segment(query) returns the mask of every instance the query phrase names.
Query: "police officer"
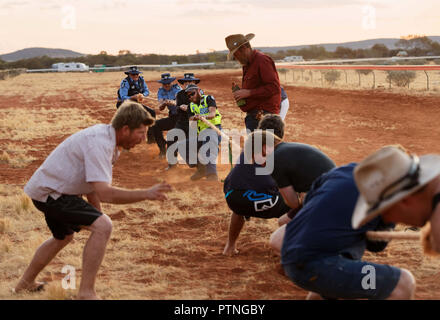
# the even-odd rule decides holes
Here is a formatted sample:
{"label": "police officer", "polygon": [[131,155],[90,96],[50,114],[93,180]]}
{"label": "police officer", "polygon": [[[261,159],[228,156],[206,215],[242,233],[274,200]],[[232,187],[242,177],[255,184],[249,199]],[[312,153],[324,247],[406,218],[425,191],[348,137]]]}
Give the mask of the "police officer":
{"label": "police officer", "polygon": [[[138,70],[137,66],[131,66],[128,71],[123,72],[128,76],[122,80],[120,87],[118,91],[118,100],[116,106],[117,109],[124,101],[129,99],[141,103],[146,110],[156,119],[156,112],[151,108],[143,104],[143,98],[149,96],[149,90],[144,78],[139,74],[143,72]],[[148,144],[154,143],[154,133],[151,127],[148,130]]]}
{"label": "police officer", "polygon": [[162,111],[166,108],[168,108],[168,117],[157,120],[153,127],[155,139],[160,151],[159,158],[164,158],[166,153],[166,142],[163,136],[163,131],[167,131],[172,129],[175,127],[177,119],[177,115],[176,96],[178,92],[182,90],[178,84],[172,84],[176,78],[175,77],[171,77],[170,73],[164,73],[158,81],[163,86],[158,89],[157,98],[159,102],[159,110]]}
{"label": "police officer", "polygon": [[215,149],[212,145],[208,149],[205,154],[199,156],[207,157],[210,161],[206,164],[203,164],[198,158],[197,171],[191,178],[191,180],[198,180],[204,177],[208,180],[217,181],[218,179],[216,167],[216,160],[218,153],[218,145],[220,142],[221,137],[207,124],[200,119],[204,118],[221,130],[221,115],[218,111],[214,97],[210,95],[201,94],[200,90],[197,85],[189,85],[185,90],[190,101],[191,102],[189,107],[191,114],[189,120],[196,120],[197,124],[198,142],[197,141],[198,150],[204,145],[208,143],[214,138],[218,141],[214,141]]}
{"label": "police officer", "polygon": [[[176,98],[176,122],[175,127],[171,132],[175,129],[178,130],[183,131],[186,138],[188,138],[189,134],[189,117],[191,112],[189,106],[191,102],[190,101],[185,90],[182,90],[177,93]],[[195,77],[193,73],[185,73],[183,78],[176,80],[186,89],[190,85],[194,85],[199,83],[200,79]],[[168,167],[164,170],[169,170],[176,167],[177,161],[176,163],[177,155],[177,150],[175,150],[173,160],[168,159]],[[168,149],[175,143],[179,141],[176,135],[173,141],[168,141]],[[188,154],[188,145],[184,145]],[[188,141],[181,141],[182,143]],[[201,91],[202,95],[203,93],[202,89]]]}

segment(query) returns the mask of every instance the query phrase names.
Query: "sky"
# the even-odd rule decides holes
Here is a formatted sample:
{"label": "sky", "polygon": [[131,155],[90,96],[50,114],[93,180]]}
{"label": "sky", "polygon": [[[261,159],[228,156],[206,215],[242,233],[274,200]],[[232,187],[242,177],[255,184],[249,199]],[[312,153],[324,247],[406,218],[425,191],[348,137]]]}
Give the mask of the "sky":
{"label": "sky", "polygon": [[96,54],[104,50],[111,54],[116,54],[121,50],[129,50],[134,53],[187,54],[222,50],[226,49],[224,38],[228,35],[254,33],[255,37],[251,42],[253,47],[270,46],[282,46],[341,42],[380,38],[399,37],[411,34],[440,36],[440,0],[249,0],[0,0],[0,53],[7,53],[29,47],[43,47],[68,49],[87,54]]}

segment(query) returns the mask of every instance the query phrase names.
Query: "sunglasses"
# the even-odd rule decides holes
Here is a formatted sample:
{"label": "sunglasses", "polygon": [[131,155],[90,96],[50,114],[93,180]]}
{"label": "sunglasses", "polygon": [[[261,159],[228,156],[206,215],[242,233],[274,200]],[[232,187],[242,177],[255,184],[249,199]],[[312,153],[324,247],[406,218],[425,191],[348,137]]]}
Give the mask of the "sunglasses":
{"label": "sunglasses", "polygon": [[193,97],[196,93],[196,91],[194,91],[192,92],[187,94],[188,97]]}

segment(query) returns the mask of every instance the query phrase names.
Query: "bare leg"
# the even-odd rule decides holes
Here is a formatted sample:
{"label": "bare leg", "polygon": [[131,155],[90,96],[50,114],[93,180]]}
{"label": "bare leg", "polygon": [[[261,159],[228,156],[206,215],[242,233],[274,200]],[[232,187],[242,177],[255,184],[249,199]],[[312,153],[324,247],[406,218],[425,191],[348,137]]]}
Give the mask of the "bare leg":
{"label": "bare leg", "polygon": [[285,232],[286,225],[283,225],[275,231],[272,234],[270,238],[270,245],[276,252],[280,254],[283,241]]}
{"label": "bare leg", "polygon": [[407,300],[414,299],[414,295],[416,286],[416,283],[414,277],[411,272],[405,269],[401,269],[401,274],[398,282],[397,285],[390,295],[387,299],[390,300]]}
{"label": "bare leg", "polygon": [[31,290],[38,286],[38,283],[35,282],[37,275],[48,265],[61,249],[62,249],[73,239],[73,235],[68,235],[70,236],[66,236],[64,240],[60,240],[53,238],[46,240],[36,251],[32,260],[19,282],[15,288],[15,292],[19,292],[23,290]]}
{"label": "bare leg", "polygon": [[290,222],[292,219],[288,217],[288,214],[287,213],[283,215],[278,219],[278,225],[281,226],[282,226]]}
{"label": "bare leg", "polygon": [[228,239],[223,252],[224,255],[231,256],[238,253],[238,251],[236,248],[236,242],[245,222],[245,220],[243,216],[238,215],[234,213],[232,213],[230,221],[229,229],[228,234]]}
{"label": "bare leg", "polygon": [[81,282],[78,294],[78,299],[86,299],[88,300],[99,299],[95,291],[95,281],[98,270],[102,262],[105,252],[106,246],[111,234],[112,228],[112,223],[110,219],[107,215],[102,215],[89,227],[86,228],[92,232],[84,248],[83,255],[83,270]]}
{"label": "bare leg", "polygon": [[323,298],[318,293],[312,292],[310,291],[307,296],[306,299],[307,300],[323,300]]}

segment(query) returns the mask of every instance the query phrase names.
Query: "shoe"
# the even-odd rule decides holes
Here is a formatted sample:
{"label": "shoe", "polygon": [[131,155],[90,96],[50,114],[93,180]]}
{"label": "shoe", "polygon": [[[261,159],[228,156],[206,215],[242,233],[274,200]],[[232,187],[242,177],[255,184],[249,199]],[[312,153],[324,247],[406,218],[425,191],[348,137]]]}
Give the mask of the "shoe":
{"label": "shoe", "polygon": [[202,172],[198,170],[198,171],[189,178],[193,181],[194,181],[202,179],[204,176],[205,178],[205,173]]}
{"label": "shoe", "polygon": [[206,176],[206,180],[209,181],[218,181],[218,177],[217,174],[210,174]]}

